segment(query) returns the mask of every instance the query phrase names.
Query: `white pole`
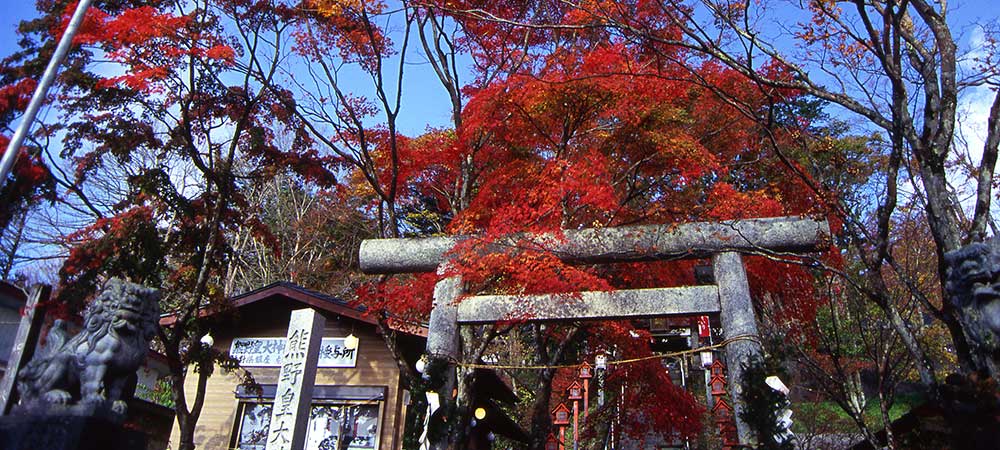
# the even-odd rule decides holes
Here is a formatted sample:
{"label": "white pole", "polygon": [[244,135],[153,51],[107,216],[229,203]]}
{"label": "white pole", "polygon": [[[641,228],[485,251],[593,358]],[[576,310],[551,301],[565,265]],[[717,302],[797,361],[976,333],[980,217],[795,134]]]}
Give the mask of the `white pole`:
{"label": "white pole", "polygon": [[67,28],[61,38],[55,52],[50,60],[44,73],[16,130],[7,147],[0,164],[0,187],[5,182],[17,157],[22,143],[29,132],[31,126],[58,71],[58,67],[65,58],[71,46],[73,38],[77,31],[92,0],[80,0]]}

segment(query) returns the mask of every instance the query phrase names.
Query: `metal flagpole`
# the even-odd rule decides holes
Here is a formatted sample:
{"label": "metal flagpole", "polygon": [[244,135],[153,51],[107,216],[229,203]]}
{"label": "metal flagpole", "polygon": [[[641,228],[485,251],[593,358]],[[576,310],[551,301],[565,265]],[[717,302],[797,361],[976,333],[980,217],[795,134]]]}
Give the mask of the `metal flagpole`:
{"label": "metal flagpole", "polygon": [[73,38],[76,34],[90,4],[92,0],[80,0],[67,28],[63,34],[55,51],[46,68],[41,80],[35,90],[28,106],[16,130],[7,147],[0,164],[0,187],[5,182],[17,157],[22,143],[30,130],[31,126],[58,71],[58,67],[68,54]]}

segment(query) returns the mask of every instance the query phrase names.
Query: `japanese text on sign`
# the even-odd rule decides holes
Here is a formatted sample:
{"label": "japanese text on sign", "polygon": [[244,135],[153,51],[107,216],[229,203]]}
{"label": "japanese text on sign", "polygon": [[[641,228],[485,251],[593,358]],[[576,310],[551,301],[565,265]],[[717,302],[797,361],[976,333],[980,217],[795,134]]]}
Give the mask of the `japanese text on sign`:
{"label": "japanese text on sign", "polygon": [[[253,367],[280,367],[285,348],[286,338],[235,338],[231,344],[230,355],[239,360],[242,366]],[[344,342],[346,338],[322,338],[319,354],[318,367],[356,367],[357,349],[347,349]],[[297,344],[293,343],[293,351]]]}

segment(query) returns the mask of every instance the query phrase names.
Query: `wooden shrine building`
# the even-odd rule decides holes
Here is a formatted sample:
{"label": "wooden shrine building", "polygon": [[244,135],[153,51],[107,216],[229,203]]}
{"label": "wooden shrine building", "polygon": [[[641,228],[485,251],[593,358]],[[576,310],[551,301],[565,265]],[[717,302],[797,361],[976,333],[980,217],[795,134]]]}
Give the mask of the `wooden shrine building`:
{"label": "wooden shrine building", "polygon": [[[332,442],[350,438],[349,449],[393,449],[399,447],[404,413],[404,402],[399,373],[394,358],[377,332],[374,318],[366,316],[362,308],[357,308],[340,299],[284,282],[277,282],[231,299],[233,310],[214,322],[210,331],[217,349],[229,351],[253,376],[262,389],[261,398],[241,386],[237,374],[227,374],[218,369],[208,380],[205,404],[195,432],[195,443],[198,448],[215,449],[231,448],[264,450],[266,444],[271,408],[274,398],[284,339],[292,310],[311,307],[327,318],[317,371],[306,449],[325,448]],[[421,353],[424,340],[419,330],[400,337],[400,343],[414,355],[414,362]],[[197,376],[188,376],[186,389],[188,398],[194,398]],[[352,335],[357,339],[355,348],[348,349],[345,340]],[[175,424],[170,444],[175,446],[179,431]],[[172,316],[165,316],[160,323],[171,321]]]}
{"label": "wooden shrine building", "polygon": [[[208,381],[204,408],[195,430],[195,443],[198,448],[264,450],[268,440],[268,430],[278,382],[283,347],[292,311],[310,307],[325,318],[304,449],[309,450],[332,449],[368,450],[401,448],[408,393],[404,391],[397,363],[378,331],[375,318],[365,314],[365,309],[340,299],[287,282],[277,282],[231,299],[232,309],[212,323],[210,332],[216,349],[228,351],[249,371],[262,389],[261,395],[244,388],[235,374],[226,374],[217,368]],[[411,366],[415,365],[426,345],[426,328],[398,330],[397,341]],[[491,391],[505,391],[493,397],[506,401],[513,396],[508,387],[497,379],[491,386]],[[193,398],[198,377],[189,375],[186,388],[189,398]],[[170,445],[176,446],[179,432],[175,424]],[[164,316],[160,323],[169,323],[171,316]]]}

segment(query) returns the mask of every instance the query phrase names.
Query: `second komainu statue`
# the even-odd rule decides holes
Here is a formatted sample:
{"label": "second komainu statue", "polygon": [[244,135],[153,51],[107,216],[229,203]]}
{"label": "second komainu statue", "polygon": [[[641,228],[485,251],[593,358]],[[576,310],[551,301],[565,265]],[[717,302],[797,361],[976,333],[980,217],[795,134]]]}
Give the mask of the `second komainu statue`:
{"label": "second komainu statue", "polygon": [[1000,367],[1000,237],[994,237],[984,242],[976,242],[944,255],[947,269],[946,289],[954,306],[961,308],[965,318],[964,329],[973,349],[974,357],[984,358],[983,364],[991,367],[991,372],[997,372]]}
{"label": "second komainu statue", "polygon": [[122,418],[127,410],[124,395],[137,370],[145,361],[151,339],[155,336],[159,314],[159,291],[114,278],[85,310],[83,329],[70,339],[62,321],[57,321],[49,332],[47,344],[18,374],[17,384],[21,399],[18,410],[30,414],[66,413],[84,415],[109,414],[114,418]]}

